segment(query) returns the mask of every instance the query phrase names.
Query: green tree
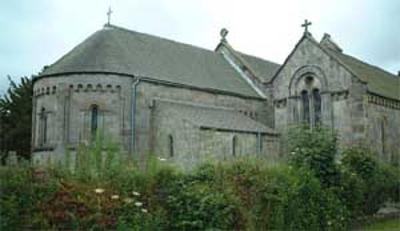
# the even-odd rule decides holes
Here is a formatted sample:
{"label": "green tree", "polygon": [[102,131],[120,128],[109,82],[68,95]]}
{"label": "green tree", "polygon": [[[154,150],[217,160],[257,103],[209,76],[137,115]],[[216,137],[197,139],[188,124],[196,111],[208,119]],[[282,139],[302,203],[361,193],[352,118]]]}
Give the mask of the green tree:
{"label": "green tree", "polygon": [[6,93],[0,97],[0,153],[3,161],[9,151],[15,151],[19,157],[30,158],[31,129],[32,119],[31,117],[32,113],[32,95],[33,89],[32,80],[27,77],[22,77],[19,84],[15,83],[9,76],[10,86]]}

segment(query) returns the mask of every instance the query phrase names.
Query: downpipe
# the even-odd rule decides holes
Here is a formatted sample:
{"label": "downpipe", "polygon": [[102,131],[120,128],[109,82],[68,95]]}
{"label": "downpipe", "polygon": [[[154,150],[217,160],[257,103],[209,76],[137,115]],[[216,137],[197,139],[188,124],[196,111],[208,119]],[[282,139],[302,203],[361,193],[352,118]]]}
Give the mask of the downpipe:
{"label": "downpipe", "polygon": [[140,77],[139,79],[138,77],[135,82],[133,84],[132,100],[131,105],[132,105],[131,118],[131,129],[132,133],[130,145],[130,152],[132,153],[136,153],[136,111],[137,93],[137,88],[141,81]]}

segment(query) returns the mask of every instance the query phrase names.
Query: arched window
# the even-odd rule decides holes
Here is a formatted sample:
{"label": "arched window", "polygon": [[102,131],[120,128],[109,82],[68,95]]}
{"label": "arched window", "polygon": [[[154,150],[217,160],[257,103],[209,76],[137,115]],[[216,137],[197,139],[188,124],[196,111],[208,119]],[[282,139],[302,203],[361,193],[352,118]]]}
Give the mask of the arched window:
{"label": "arched window", "polygon": [[168,135],[168,141],[169,153],[169,157],[173,157],[174,155],[174,142],[173,137],[172,135]]}
{"label": "arched window", "polygon": [[97,133],[98,127],[98,106],[96,105],[92,105],[91,110],[91,130],[92,138],[95,138]]}
{"label": "arched window", "polygon": [[232,141],[232,156],[233,156],[235,157],[237,153],[236,154],[237,150],[237,141],[238,143],[237,138],[237,136],[235,136],[237,135],[233,136]]}
{"label": "arched window", "polygon": [[313,98],[314,117],[314,123],[315,125],[319,125],[321,121],[321,97],[319,89],[314,89],[313,92],[312,96]]}
{"label": "arched window", "polygon": [[46,144],[47,142],[47,116],[46,109],[43,107],[40,112],[39,117],[40,122],[39,123],[39,146],[42,146]]}
{"label": "arched window", "polygon": [[304,89],[301,93],[302,109],[302,118],[304,123],[310,124],[310,116],[309,99],[308,92],[305,90]]}
{"label": "arched window", "polygon": [[303,77],[303,80],[298,83],[299,90],[300,94],[299,96],[300,100],[301,116],[302,122],[312,127],[317,126],[321,124],[322,116],[321,117],[322,111],[322,103],[320,91],[321,86],[319,80],[311,75]]}

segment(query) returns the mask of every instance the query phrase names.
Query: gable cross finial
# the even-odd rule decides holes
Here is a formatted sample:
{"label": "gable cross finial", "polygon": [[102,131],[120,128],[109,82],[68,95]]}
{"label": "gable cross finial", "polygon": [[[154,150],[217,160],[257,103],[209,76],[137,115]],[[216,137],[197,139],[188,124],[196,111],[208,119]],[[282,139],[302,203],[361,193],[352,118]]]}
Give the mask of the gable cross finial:
{"label": "gable cross finial", "polygon": [[110,25],[111,18],[111,14],[114,12],[111,10],[111,6],[110,6],[107,13],[108,20],[107,24]]}
{"label": "gable cross finial", "polygon": [[226,41],[226,36],[227,36],[229,32],[226,28],[222,28],[220,32],[221,37],[221,41]]}
{"label": "gable cross finial", "polygon": [[305,28],[304,33],[307,34],[309,33],[308,28],[311,24],[312,26],[312,23],[306,19],[305,20],[304,22],[301,26]]}

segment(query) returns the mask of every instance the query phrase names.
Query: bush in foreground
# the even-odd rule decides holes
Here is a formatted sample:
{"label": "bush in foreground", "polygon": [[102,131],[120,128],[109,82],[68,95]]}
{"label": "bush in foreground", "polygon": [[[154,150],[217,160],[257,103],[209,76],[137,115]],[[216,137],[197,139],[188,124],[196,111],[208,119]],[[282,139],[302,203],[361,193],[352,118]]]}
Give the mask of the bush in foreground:
{"label": "bush in foreground", "polygon": [[241,160],[231,163],[202,165],[192,173],[182,173],[162,164],[151,174],[131,167],[120,171],[125,171],[125,176],[120,175],[113,181],[98,179],[92,182],[79,180],[76,176],[47,170],[42,177],[32,174],[35,170],[29,167],[19,167],[19,171],[9,168],[2,168],[2,178],[11,174],[15,176],[1,183],[1,225],[5,230],[16,229],[97,229],[101,230],[118,229],[172,230],[203,230],[208,229],[231,230],[254,229],[280,229],[293,230],[326,229],[336,230],[346,228],[346,211],[332,193],[324,190],[317,179],[308,171],[299,172],[284,166],[270,167],[252,160]]}
{"label": "bush in foreground", "polygon": [[323,130],[315,130],[306,134],[307,140],[299,133],[292,146],[295,153],[291,154],[288,165],[269,166],[265,161],[255,158],[237,159],[231,162],[203,163],[190,172],[180,171],[162,159],[151,157],[145,167],[138,167],[137,163],[121,156],[113,146],[106,148],[99,144],[79,150],[75,163],[75,171],[71,171],[68,160],[63,164],[41,169],[27,165],[0,168],[0,230],[43,229],[150,230],[347,230],[350,220],[359,216],[371,214],[387,199],[398,200],[399,171],[377,161],[365,150],[354,148],[344,152],[341,162],[335,161],[336,148],[335,137]]}
{"label": "bush in foreground", "polygon": [[[378,211],[385,201],[392,200],[400,200],[399,194],[400,184],[400,170],[388,164],[378,161],[375,154],[363,147],[350,147],[341,152],[337,148],[337,139],[336,134],[329,129],[321,127],[310,129],[307,127],[296,127],[291,129],[288,135],[288,145],[289,149],[288,164],[298,169],[305,168],[311,171],[315,177],[319,179],[323,188],[327,191],[335,192],[336,196],[347,209],[350,214],[350,218],[354,218],[358,216],[371,215]],[[337,156],[340,153],[341,159]]]}
{"label": "bush in foreground", "polygon": [[[341,165],[343,170],[351,176],[346,178],[352,177],[358,180],[353,183],[354,186],[359,188],[361,192],[360,196],[363,200],[362,206],[358,205],[359,213],[364,214],[372,214],[378,211],[385,201],[391,200],[394,201],[399,201],[400,199],[399,191],[400,187],[400,170],[391,165],[380,163],[370,150],[360,147],[353,147],[344,151]],[[346,198],[347,201],[355,200],[353,196],[352,198]]]}

